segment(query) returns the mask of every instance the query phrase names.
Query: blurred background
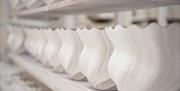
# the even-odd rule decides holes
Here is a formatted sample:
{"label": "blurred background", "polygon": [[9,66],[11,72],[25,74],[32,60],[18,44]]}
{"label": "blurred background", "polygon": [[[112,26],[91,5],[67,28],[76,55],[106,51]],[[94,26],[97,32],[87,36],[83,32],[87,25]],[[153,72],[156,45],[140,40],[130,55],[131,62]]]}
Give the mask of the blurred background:
{"label": "blurred background", "polygon": [[[113,12],[103,13],[81,14],[77,14],[59,15],[60,16],[55,18],[37,19],[33,19],[29,18],[29,19],[21,17],[17,17],[12,15],[12,12],[16,11],[16,12],[27,9],[26,5],[23,2],[27,1],[25,0],[0,0],[0,91],[51,91],[51,90],[33,78],[25,72],[20,68],[16,67],[11,61],[9,61],[7,54],[8,53],[8,49],[6,45],[7,29],[8,24],[12,22],[15,22],[21,24],[28,25],[43,26],[56,28],[54,27],[79,27],[83,26],[88,27],[92,27],[103,28],[107,26],[113,26],[119,24],[127,27],[133,24],[136,24],[143,27],[151,23],[157,23],[164,27],[174,22],[180,22],[180,5],[169,6],[163,7],[144,9],[135,10],[131,11]],[[39,3],[40,5],[38,6],[43,6],[43,4]]]}

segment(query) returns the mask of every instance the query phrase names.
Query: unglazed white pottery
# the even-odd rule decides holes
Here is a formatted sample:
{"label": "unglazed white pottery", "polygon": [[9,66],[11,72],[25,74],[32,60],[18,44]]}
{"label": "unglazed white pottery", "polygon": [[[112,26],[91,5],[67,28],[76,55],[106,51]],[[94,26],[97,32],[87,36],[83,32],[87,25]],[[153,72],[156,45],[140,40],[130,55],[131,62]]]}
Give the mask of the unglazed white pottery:
{"label": "unglazed white pottery", "polygon": [[177,23],[171,24],[167,27],[161,27],[157,24],[153,23],[143,28],[141,28],[135,25],[132,25],[127,28],[118,25],[114,27],[108,27],[103,30],[100,30],[95,28],[89,29],[83,28],[79,28],[75,31],[71,29],[58,29],[54,30],[50,29],[26,28],[9,27],[9,34],[7,39],[7,43],[9,47],[12,52],[21,53],[25,51],[25,49],[36,59],[40,60],[44,64],[52,67],[56,71],[61,72],[65,71],[72,79],[77,80],[81,80],[86,77],[88,81],[95,89],[104,90],[116,90],[115,84],[119,91],[176,91],[180,90],[180,28],[180,24]]}
{"label": "unglazed white pottery", "polygon": [[144,37],[145,41],[147,41],[150,49],[151,55],[151,62],[148,69],[144,79],[146,80],[141,81],[140,87],[139,85],[139,90],[142,91],[146,90],[149,91],[162,91],[157,89],[159,88],[158,86],[156,89],[156,85],[160,84],[162,80],[161,77],[166,76],[166,69],[169,69],[168,54],[166,49],[167,47],[167,45],[165,45],[165,41],[164,40],[165,36],[165,31],[163,31],[163,28],[156,24],[151,24],[145,28],[144,27],[144,31],[143,31],[145,36]]}
{"label": "unglazed white pottery", "polygon": [[[129,41],[126,31],[127,33],[127,30],[121,26],[117,25],[119,26],[117,26],[113,29],[112,27],[107,28],[107,30],[106,31],[109,38],[110,39],[113,46],[113,52],[110,58],[110,60],[108,68],[109,74],[116,84],[121,84],[120,82],[123,78],[128,68],[128,64],[129,65],[131,61],[126,59],[132,56],[128,54],[123,53],[125,54],[119,53],[121,52],[125,52],[123,51],[130,52],[131,52],[131,48],[129,42],[128,44],[128,39]],[[121,72],[121,75],[119,75],[115,72],[117,71]],[[119,60],[126,60],[125,62],[121,61]],[[118,83],[117,76],[120,81]],[[122,56],[122,59],[119,58]]]}
{"label": "unglazed white pottery", "polygon": [[11,51],[15,52],[20,53],[24,51],[24,45],[25,35],[22,29],[15,27],[9,27],[9,34],[7,39],[7,43],[9,47],[11,50]]}
{"label": "unglazed white pottery", "polygon": [[180,64],[180,56],[179,58],[180,52],[180,24],[175,24],[177,23],[173,24],[172,24],[162,30],[164,32],[163,35],[163,43],[160,47],[164,46],[164,51],[161,52],[161,54],[167,54],[163,56],[161,56],[161,64],[159,72],[159,74],[151,87],[153,87],[150,89],[146,91],[177,91],[180,89],[180,82],[179,80],[180,76],[179,72]]}
{"label": "unglazed white pottery", "polygon": [[65,30],[61,29],[60,31],[57,31],[61,40],[62,40],[62,45],[61,50],[60,50],[58,55],[57,58],[56,63],[57,61],[56,65],[60,65],[64,68],[65,72],[67,72],[72,78],[76,80],[80,80],[84,78],[84,77],[81,73],[78,66],[79,60],[79,56],[82,48],[82,44],[76,32],[72,30],[69,29]]}
{"label": "unglazed white pottery", "polygon": [[107,38],[106,34],[104,32],[106,31],[101,31],[97,29],[94,28],[90,30],[88,30],[84,28],[83,30],[77,31],[79,35],[81,40],[83,43],[83,48],[82,52],[80,56],[79,62],[79,66],[82,73],[86,76],[88,80],[92,85],[94,88],[102,90],[107,90],[114,89],[115,84],[113,83],[108,74],[107,70],[107,66],[112,49],[110,43]]}
{"label": "unglazed white pottery", "polygon": [[[152,76],[152,78],[156,76],[158,72],[159,60],[157,62],[157,60],[153,63],[151,59],[152,53],[151,51],[154,51],[147,45],[150,45],[146,41],[143,34],[143,29],[133,25],[134,26],[131,26],[126,29],[120,26],[116,26],[114,30],[112,31],[108,31],[108,35],[114,46],[114,50],[112,55],[110,59],[109,66],[108,71],[109,69],[109,73],[115,83],[117,84],[118,90],[129,91],[144,91],[145,87],[146,88],[148,87],[144,85],[146,85],[150,86],[150,83],[151,79],[146,77],[150,75]],[[151,73],[145,73],[152,69],[155,70]],[[150,81],[145,84],[141,84],[145,81],[147,81],[148,78],[149,80]],[[157,30],[160,31],[162,30]]]}
{"label": "unglazed white pottery", "polygon": [[25,43],[24,43],[26,51],[31,54],[32,54],[31,52],[31,48],[30,50],[31,47],[30,45],[31,43],[31,32],[29,31],[33,31],[31,28],[31,30],[27,28],[25,30],[26,38]]}
{"label": "unglazed white pottery", "polygon": [[39,59],[44,65],[47,61],[47,59],[48,58],[44,57],[44,51],[47,44],[47,37],[45,35],[45,31],[46,33],[47,29],[40,29],[36,31],[37,37],[36,35],[36,40],[37,44],[36,42],[36,47],[33,48],[36,48],[36,58]]}
{"label": "unglazed white pottery", "polygon": [[[179,37],[179,32],[175,29],[179,29],[177,27],[173,29],[176,31],[169,31],[163,30],[163,28],[156,24],[152,24],[143,29],[136,26],[131,26],[127,28],[124,28],[120,26],[116,26],[112,31],[107,31],[108,36],[110,39],[114,47],[114,49],[108,66],[108,70],[111,77],[116,84],[118,88],[119,91],[173,91],[177,91],[179,84],[178,80],[179,74],[177,73],[178,71],[179,63],[179,59],[177,55],[179,54],[177,50],[179,45],[178,41],[174,40]],[[170,26],[167,30],[172,30]],[[173,52],[175,55],[171,55]]]}
{"label": "unglazed white pottery", "polygon": [[42,40],[40,40],[40,36],[41,36],[39,32],[40,32],[40,29],[34,29],[31,31],[30,29],[31,37],[30,50],[31,51],[33,52],[31,52],[33,56],[37,59],[39,59],[39,56],[38,51],[40,50],[38,45],[39,45],[40,42],[38,42]]}
{"label": "unglazed white pottery", "polygon": [[56,31],[55,31],[51,29],[46,30],[48,31],[44,31],[44,33],[47,39],[47,42],[43,52],[43,57],[46,58],[44,62],[45,62],[44,65],[46,63],[53,67],[53,62],[57,57],[57,55],[61,47],[62,43]]}
{"label": "unglazed white pottery", "polygon": [[26,29],[27,32],[26,33],[27,37],[28,36],[25,44],[27,45],[27,48],[26,48],[30,54],[34,57],[35,57],[36,53],[36,49],[37,51],[36,46],[37,42],[36,41],[37,39],[35,33],[36,35],[36,30],[34,29]]}
{"label": "unglazed white pottery", "polygon": [[[114,29],[110,28],[107,31],[107,33],[113,45],[114,49],[112,55],[110,59],[109,65],[108,67],[109,73],[111,77],[116,84],[118,88],[118,90],[129,91],[131,91],[128,89],[130,89],[136,85],[135,83],[138,83],[139,80],[143,75],[138,77],[135,75],[137,71],[142,72],[146,71],[137,67],[144,67],[148,64],[141,66],[141,64],[138,64],[138,62],[140,62],[145,63],[140,60],[140,57],[141,59],[140,55],[145,55],[146,58],[146,53],[142,54],[142,50],[146,51],[148,50],[144,48],[140,48],[139,46],[141,43],[143,47],[146,44],[142,41],[143,37],[137,33],[141,33],[141,29],[139,27],[132,25],[134,26],[130,26],[128,29],[122,28],[124,27],[117,25]],[[136,77],[138,78],[134,79],[132,79]],[[144,58],[142,57],[142,59],[146,59]],[[138,65],[140,66],[135,66]],[[137,62],[137,64],[135,63]],[[138,72],[137,74],[139,74]],[[132,83],[129,83],[130,82]]]}
{"label": "unglazed white pottery", "polygon": [[65,30],[61,29],[58,29],[58,27],[55,31],[57,35],[57,37],[59,40],[60,42],[61,40],[61,45],[59,50],[58,51],[57,55],[56,55],[55,59],[54,59],[48,63],[54,68],[55,71],[60,72],[64,72],[64,69],[62,65],[62,60],[59,60],[59,55],[62,49],[63,42],[61,36],[62,38],[62,33],[60,32]]}
{"label": "unglazed white pottery", "polygon": [[166,83],[168,84],[163,84],[161,88],[160,86],[160,91],[176,91],[180,90],[180,25],[179,23],[175,23],[170,25],[166,28],[165,29],[165,40],[166,44],[168,47],[167,52],[168,50],[169,60],[168,58],[169,63],[171,63],[170,69],[168,70],[167,77],[169,78],[164,78],[164,81],[161,83]]}

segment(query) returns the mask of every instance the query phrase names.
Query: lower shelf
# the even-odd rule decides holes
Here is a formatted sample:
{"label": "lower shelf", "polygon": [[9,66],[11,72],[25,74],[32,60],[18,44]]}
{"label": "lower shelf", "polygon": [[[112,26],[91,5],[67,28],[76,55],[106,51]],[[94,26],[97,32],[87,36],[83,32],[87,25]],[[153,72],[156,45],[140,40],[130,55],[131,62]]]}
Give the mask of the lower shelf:
{"label": "lower shelf", "polygon": [[55,91],[99,91],[94,89],[93,89],[87,81],[77,81],[71,80],[69,76],[66,74],[54,72],[51,68],[44,67],[43,65],[37,62],[37,61],[27,54],[9,54],[10,58],[19,66],[21,67],[31,75],[41,82],[43,83],[50,88]]}

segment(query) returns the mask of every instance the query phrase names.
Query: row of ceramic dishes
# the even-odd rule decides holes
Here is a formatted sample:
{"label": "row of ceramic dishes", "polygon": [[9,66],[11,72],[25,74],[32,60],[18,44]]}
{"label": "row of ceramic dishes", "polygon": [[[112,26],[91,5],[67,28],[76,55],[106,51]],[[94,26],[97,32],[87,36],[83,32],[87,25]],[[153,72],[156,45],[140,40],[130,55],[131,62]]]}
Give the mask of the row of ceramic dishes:
{"label": "row of ceramic dishes", "polygon": [[12,9],[18,10],[25,9],[29,9],[36,8],[48,5],[50,5],[57,2],[65,1],[67,0],[11,0],[10,4],[11,4]]}
{"label": "row of ceramic dishes", "polygon": [[26,50],[37,59],[42,62],[43,65],[50,66],[55,70],[59,72],[63,72],[64,71],[68,74],[75,80],[82,80],[86,77],[88,81],[94,88],[102,90],[114,90],[116,85],[119,91],[178,91],[180,88],[180,24],[174,23],[165,28],[161,27],[157,24],[151,24],[143,28],[133,25],[126,28],[119,25],[112,27],[106,27],[103,31],[95,28],[90,29],[84,28],[77,28],[77,30],[65,29],[54,29],[56,30],[48,29],[23,28],[11,27],[9,30],[8,44],[10,48],[13,52],[21,52],[24,50]]}

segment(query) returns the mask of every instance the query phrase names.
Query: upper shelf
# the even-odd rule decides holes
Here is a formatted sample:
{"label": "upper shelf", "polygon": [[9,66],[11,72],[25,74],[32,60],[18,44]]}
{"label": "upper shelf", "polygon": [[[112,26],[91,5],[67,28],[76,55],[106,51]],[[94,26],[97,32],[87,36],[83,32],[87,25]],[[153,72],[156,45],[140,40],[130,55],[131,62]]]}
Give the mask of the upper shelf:
{"label": "upper shelf", "polygon": [[62,1],[61,1],[43,6],[38,8],[32,8],[20,11],[15,13],[15,15],[23,17],[30,17],[34,18],[43,17],[56,17],[60,15],[61,14],[72,14],[87,13],[91,13],[108,12],[124,11],[131,10],[140,9],[156,7],[171,5],[176,5],[180,4],[180,0],[64,0]]}

